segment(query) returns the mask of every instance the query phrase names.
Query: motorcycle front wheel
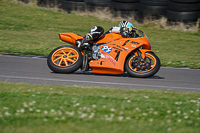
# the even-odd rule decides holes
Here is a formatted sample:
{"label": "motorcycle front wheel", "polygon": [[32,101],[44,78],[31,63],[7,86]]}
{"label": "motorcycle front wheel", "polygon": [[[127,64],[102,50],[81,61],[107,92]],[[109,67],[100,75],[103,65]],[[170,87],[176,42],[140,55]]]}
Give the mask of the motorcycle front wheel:
{"label": "motorcycle front wheel", "polygon": [[145,55],[146,56],[144,61],[140,62],[142,61],[139,59],[140,58],[134,55],[131,55],[127,60],[125,65],[125,69],[130,76],[141,78],[145,78],[150,77],[156,74],[159,70],[161,65],[160,62],[159,58],[153,53],[149,52],[146,52]]}
{"label": "motorcycle front wheel", "polygon": [[81,53],[76,47],[72,46],[60,46],[52,51],[48,56],[47,61],[48,66],[53,72],[60,73],[72,73],[77,70],[82,66],[83,58]]}

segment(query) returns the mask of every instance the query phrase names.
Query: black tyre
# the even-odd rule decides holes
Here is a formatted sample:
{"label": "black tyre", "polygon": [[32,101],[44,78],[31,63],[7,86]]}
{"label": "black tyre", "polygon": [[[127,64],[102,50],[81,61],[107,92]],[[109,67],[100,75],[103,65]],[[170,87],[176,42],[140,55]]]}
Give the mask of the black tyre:
{"label": "black tyre", "polygon": [[167,6],[154,6],[150,5],[140,4],[140,6],[139,11],[143,13],[145,14],[143,15],[147,14],[156,15],[166,15],[167,11]]}
{"label": "black tyre", "polygon": [[94,12],[92,11],[101,10],[99,11],[103,10],[106,10],[107,12],[108,8],[107,6],[96,6],[90,5],[86,5],[86,9],[89,11]]}
{"label": "black tyre", "polygon": [[86,0],[70,0],[68,1],[80,2],[84,2]]}
{"label": "black tyre", "polygon": [[85,0],[86,4],[94,6],[109,6],[110,4],[110,0]]}
{"label": "black tyre", "polygon": [[135,3],[141,1],[139,0],[112,0],[114,1],[124,3]]}
{"label": "black tyre", "polygon": [[200,11],[200,2],[198,3],[182,3],[170,2],[169,0],[168,5],[168,10],[170,10],[180,12],[189,12]]}
{"label": "black tyre", "polygon": [[167,11],[167,16],[168,20],[177,21],[196,21],[198,18],[199,12],[179,12],[168,10]]}
{"label": "black tyre", "polygon": [[145,78],[150,77],[156,74],[159,70],[161,65],[160,62],[159,58],[153,53],[147,52],[145,53],[146,57],[145,62],[143,63],[140,62],[138,57],[134,55],[130,56],[127,60],[125,64],[125,69],[130,76],[141,78]]}
{"label": "black tyre", "polygon": [[145,5],[159,6],[167,6],[167,4],[168,0],[140,0],[140,3],[147,4]]}
{"label": "black tyre", "polygon": [[39,6],[42,6],[46,7],[44,6],[49,7],[55,7],[57,3],[58,5],[59,3],[59,1],[55,0],[38,0],[37,3]]}
{"label": "black tyre", "polygon": [[200,2],[200,0],[169,0],[171,1],[179,3],[193,3]]}
{"label": "black tyre", "polygon": [[81,10],[81,11],[85,10],[85,2],[81,2],[67,1],[63,1],[60,7],[61,8],[66,11],[71,12],[73,10]]}
{"label": "black tyre", "polygon": [[139,3],[125,3],[119,2],[111,1],[111,5],[113,9],[121,10],[124,11],[128,11],[137,10],[139,5]]}
{"label": "black tyre", "polygon": [[77,70],[82,66],[83,58],[81,53],[76,47],[72,46],[62,46],[53,50],[49,55],[47,59],[47,63],[49,68],[54,72],[59,73],[71,73]]}

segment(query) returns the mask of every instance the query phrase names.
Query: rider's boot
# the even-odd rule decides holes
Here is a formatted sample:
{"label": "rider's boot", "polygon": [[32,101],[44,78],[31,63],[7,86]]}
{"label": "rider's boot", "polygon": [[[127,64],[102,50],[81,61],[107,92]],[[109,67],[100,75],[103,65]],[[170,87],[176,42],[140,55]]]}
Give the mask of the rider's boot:
{"label": "rider's boot", "polygon": [[80,46],[82,50],[84,50],[90,47],[89,41],[93,40],[92,39],[92,37],[88,32],[83,38],[81,45],[82,46]]}

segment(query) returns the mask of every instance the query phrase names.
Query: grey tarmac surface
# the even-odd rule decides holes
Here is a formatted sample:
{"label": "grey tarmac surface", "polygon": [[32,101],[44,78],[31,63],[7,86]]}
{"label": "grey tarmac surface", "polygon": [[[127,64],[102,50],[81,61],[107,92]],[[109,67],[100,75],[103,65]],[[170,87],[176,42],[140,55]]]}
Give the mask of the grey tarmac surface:
{"label": "grey tarmac surface", "polygon": [[161,67],[160,71],[154,76],[149,78],[137,78],[131,77],[126,73],[119,75],[112,75],[94,74],[90,72],[83,73],[79,69],[77,72],[70,74],[60,74],[54,73],[49,69],[47,65],[46,58],[39,58],[36,56],[29,57],[27,56],[20,56],[0,55],[0,82],[20,82],[34,84],[57,85],[72,85],[91,86],[110,87],[126,89],[144,89],[142,88],[151,89],[173,90],[176,91],[191,91],[200,92],[200,69],[179,68],[167,67]]}

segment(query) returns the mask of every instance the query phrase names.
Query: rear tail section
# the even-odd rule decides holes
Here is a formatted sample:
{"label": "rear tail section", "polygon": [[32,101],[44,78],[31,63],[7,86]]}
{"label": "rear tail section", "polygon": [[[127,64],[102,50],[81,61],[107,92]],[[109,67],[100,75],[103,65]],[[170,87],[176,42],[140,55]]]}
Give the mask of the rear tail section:
{"label": "rear tail section", "polygon": [[61,40],[69,43],[75,46],[77,46],[78,43],[76,42],[82,40],[83,38],[83,37],[74,33],[59,33],[59,36]]}

